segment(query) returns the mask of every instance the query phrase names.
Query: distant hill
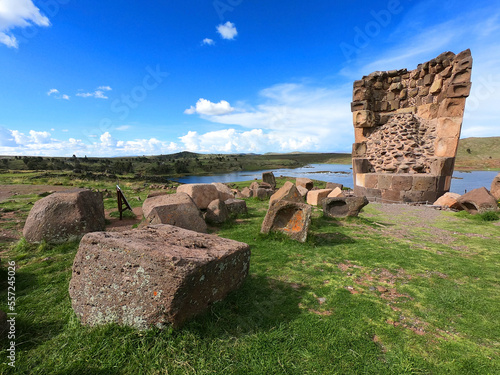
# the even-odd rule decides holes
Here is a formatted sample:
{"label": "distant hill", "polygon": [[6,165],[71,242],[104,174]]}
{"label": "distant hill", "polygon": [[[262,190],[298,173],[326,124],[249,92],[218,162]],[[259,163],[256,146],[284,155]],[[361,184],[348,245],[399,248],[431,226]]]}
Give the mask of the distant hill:
{"label": "distant hill", "polygon": [[500,169],[500,137],[472,137],[468,138],[460,139],[457,154],[455,169]]}

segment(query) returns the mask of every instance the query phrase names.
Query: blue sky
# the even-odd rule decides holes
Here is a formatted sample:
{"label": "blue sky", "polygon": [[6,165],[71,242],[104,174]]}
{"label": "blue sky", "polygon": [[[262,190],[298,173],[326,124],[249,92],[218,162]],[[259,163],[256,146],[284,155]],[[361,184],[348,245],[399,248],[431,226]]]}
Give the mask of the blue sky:
{"label": "blue sky", "polygon": [[329,0],[305,1],[195,0],[174,1],[153,1],[0,0],[0,155],[105,156],[166,154],[185,150],[215,153],[312,151],[317,152],[350,152],[354,138],[350,105],[353,81],[376,70],[411,69],[445,51],[459,52],[470,47],[474,59],[472,91],[467,103],[461,137],[500,136],[500,1],[459,1],[447,2],[404,0],[376,1]]}

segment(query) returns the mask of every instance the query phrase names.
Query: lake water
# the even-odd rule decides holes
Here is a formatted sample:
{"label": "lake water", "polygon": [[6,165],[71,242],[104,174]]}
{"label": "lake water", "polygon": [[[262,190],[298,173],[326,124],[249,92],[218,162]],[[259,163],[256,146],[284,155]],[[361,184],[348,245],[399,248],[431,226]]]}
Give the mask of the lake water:
{"label": "lake water", "polygon": [[[353,184],[352,169],[351,165],[333,164],[311,164],[304,167],[292,169],[280,169],[253,171],[242,171],[219,174],[208,176],[187,176],[176,180],[183,183],[204,183],[221,182],[225,183],[243,181],[247,181],[262,178],[262,173],[272,171],[276,177],[282,176],[295,177],[305,177],[317,180],[340,183],[347,187],[353,188]],[[500,172],[496,171],[469,171],[465,172],[459,171],[454,171],[450,191],[461,194],[476,188],[483,187],[490,188],[493,178]]]}

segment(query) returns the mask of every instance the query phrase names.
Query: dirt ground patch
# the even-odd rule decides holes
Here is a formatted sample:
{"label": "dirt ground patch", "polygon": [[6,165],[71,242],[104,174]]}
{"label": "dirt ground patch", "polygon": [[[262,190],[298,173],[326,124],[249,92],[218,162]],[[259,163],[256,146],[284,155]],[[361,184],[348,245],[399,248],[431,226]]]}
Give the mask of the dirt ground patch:
{"label": "dirt ground patch", "polygon": [[13,196],[18,195],[38,194],[53,191],[61,191],[71,189],[72,187],[63,186],[45,185],[35,185],[17,184],[12,185],[0,185],[0,203],[8,199]]}

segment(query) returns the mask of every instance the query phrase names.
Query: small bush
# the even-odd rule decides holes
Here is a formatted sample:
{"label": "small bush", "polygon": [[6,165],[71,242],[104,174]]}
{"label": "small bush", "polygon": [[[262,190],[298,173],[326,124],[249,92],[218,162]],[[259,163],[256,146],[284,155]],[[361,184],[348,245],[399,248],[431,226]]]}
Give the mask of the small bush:
{"label": "small bush", "polygon": [[494,211],[486,211],[486,212],[479,214],[475,215],[478,220],[487,221],[496,221],[500,219],[500,217],[498,213]]}

